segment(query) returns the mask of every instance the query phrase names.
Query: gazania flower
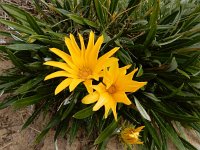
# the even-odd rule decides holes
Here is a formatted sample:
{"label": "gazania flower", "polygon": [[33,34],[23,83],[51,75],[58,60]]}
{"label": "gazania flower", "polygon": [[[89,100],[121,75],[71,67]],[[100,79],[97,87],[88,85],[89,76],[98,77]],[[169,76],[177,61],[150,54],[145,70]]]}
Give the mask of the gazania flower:
{"label": "gazania flower", "polygon": [[132,73],[126,74],[127,69],[131,66],[127,66],[120,68],[119,67],[117,62],[116,62],[108,69],[104,70],[103,81],[103,83],[99,83],[98,85],[94,85],[93,87],[96,91],[92,93],[91,93],[83,98],[82,101],[85,104],[90,104],[96,102],[97,102],[93,108],[93,112],[99,110],[104,104],[105,108],[105,118],[107,118],[110,108],[113,112],[115,120],[117,120],[117,116],[116,109],[117,103],[123,103],[127,105],[131,105],[131,102],[128,97],[127,98],[126,92],[134,92],[141,88],[142,87],[148,83],[146,82],[139,82],[132,80],[134,73],[138,70],[136,69],[131,72]]}
{"label": "gazania flower", "polygon": [[142,144],[144,143],[140,141],[139,136],[139,135],[141,131],[145,126],[141,126],[137,128],[136,129],[132,127],[128,127],[124,129],[120,132],[120,135],[122,139],[125,144]]}
{"label": "gazania flower", "polygon": [[109,66],[118,60],[117,58],[111,57],[119,48],[117,47],[108,52],[99,58],[98,57],[99,51],[101,46],[103,42],[103,36],[100,36],[97,40],[95,44],[94,41],[94,34],[92,31],[90,32],[89,41],[86,49],[83,37],[79,34],[80,43],[81,49],[78,45],[73,35],[71,33],[68,39],[68,37],[65,38],[65,42],[69,51],[70,55],[56,48],[51,48],[50,51],[54,53],[64,60],[64,62],[48,61],[43,64],[55,67],[62,69],[61,71],[57,71],[45,77],[45,80],[51,79],[57,77],[66,77],[57,87],[55,90],[55,94],[57,94],[69,86],[70,93],[73,90],[77,87],[78,83],[79,85],[82,81],[90,94],[93,90],[91,86],[92,86],[92,79],[98,80],[100,76],[102,69]]}

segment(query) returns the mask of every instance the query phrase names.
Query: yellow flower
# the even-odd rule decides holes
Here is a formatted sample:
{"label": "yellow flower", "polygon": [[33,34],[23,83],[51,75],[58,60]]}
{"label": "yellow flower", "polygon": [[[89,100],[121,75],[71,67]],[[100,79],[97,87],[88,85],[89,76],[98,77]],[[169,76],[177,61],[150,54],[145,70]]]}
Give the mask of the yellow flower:
{"label": "yellow flower", "polygon": [[146,85],[147,82],[141,82],[133,81],[132,79],[137,69],[133,70],[130,74],[126,74],[127,69],[131,66],[127,66],[120,68],[119,68],[118,64],[116,61],[109,69],[105,69],[104,72],[103,79],[103,83],[99,83],[98,85],[93,85],[93,87],[96,91],[86,96],[82,99],[82,103],[86,104],[90,104],[96,102],[97,102],[93,108],[93,112],[99,110],[104,104],[105,108],[105,118],[107,118],[110,108],[113,112],[113,113],[115,120],[117,120],[117,116],[116,109],[117,103],[123,103],[127,105],[131,105],[131,102],[128,97],[127,98],[126,92],[134,92],[136,91],[145,85]]}
{"label": "yellow flower", "polygon": [[81,34],[79,34],[80,43],[81,49],[78,45],[73,35],[71,33],[69,37],[65,37],[65,42],[69,51],[70,55],[56,48],[51,48],[50,51],[54,53],[64,60],[64,62],[48,61],[43,64],[55,67],[62,69],[62,71],[58,71],[46,76],[45,80],[51,79],[57,77],[66,77],[57,87],[55,90],[55,95],[57,94],[69,86],[69,88],[70,92],[74,90],[77,86],[79,83],[83,82],[89,93],[93,92],[92,85],[92,79],[99,80],[100,75],[102,71],[105,67],[108,67],[119,59],[112,57],[111,56],[120,48],[116,47],[114,48],[99,58],[98,57],[99,51],[101,46],[103,42],[103,36],[100,36],[97,40],[95,44],[94,42],[94,34],[91,30],[89,40],[87,47],[88,48],[85,47],[84,40]]}
{"label": "yellow flower", "polygon": [[124,129],[120,132],[121,137],[124,143],[129,144],[142,144],[144,143],[140,141],[139,136],[139,135],[141,131],[145,126],[141,126],[137,128],[136,129],[132,127],[128,127]]}

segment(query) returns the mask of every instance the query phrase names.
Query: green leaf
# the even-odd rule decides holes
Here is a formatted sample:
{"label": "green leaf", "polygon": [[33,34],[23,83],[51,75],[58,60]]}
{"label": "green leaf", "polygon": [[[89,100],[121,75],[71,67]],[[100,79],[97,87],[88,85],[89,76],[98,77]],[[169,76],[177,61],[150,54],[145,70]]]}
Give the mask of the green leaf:
{"label": "green leaf", "polygon": [[0,23],[1,23],[8,26],[13,28],[18,31],[29,34],[34,34],[33,30],[31,28],[24,26],[20,24],[18,24],[14,22],[2,19],[0,19]]}
{"label": "green leaf", "polygon": [[72,144],[77,134],[79,127],[79,122],[77,120],[73,120],[69,133],[70,135],[70,144]]}
{"label": "green leaf", "polygon": [[153,10],[153,11],[150,18],[149,25],[150,29],[148,34],[145,40],[144,45],[146,47],[147,47],[151,44],[155,37],[157,28],[157,21],[160,9],[160,1],[158,0],[156,0],[155,3]]}
{"label": "green leaf", "polygon": [[134,97],[135,103],[138,110],[141,115],[141,116],[147,120],[151,121],[151,119],[149,115],[148,115],[146,111],[143,107],[135,96]]}
{"label": "green leaf", "polygon": [[29,80],[29,81],[25,83],[14,91],[16,92],[13,93],[17,94],[21,94],[27,92],[29,92],[27,91],[33,88],[37,85],[42,81],[44,80],[44,76],[37,76],[37,77],[31,80]]}
{"label": "green leaf", "polygon": [[61,120],[64,120],[70,113],[73,109],[75,105],[74,99],[73,102],[72,100],[66,110],[62,113],[62,117]]}
{"label": "green leaf", "polygon": [[169,63],[169,68],[165,71],[169,72],[174,71],[178,66],[177,62],[175,58],[176,57],[173,57],[170,64]]}
{"label": "green leaf", "polygon": [[5,11],[11,16],[15,19],[17,19],[17,20],[22,22],[26,21],[26,19],[25,12],[17,7],[13,5],[4,3],[5,4],[2,4],[0,5],[3,10]]}
{"label": "green leaf", "polygon": [[164,132],[171,140],[176,146],[179,150],[186,150],[186,149],[183,144],[179,138],[177,134],[174,130],[172,126],[171,126],[167,123],[162,121],[161,117],[158,117],[158,115],[152,111],[153,114],[157,121],[157,122],[159,125],[164,131]]}
{"label": "green leaf", "polygon": [[123,49],[121,49],[117,51],[117,55],[122,62],[126,65],[131,64],[133,63],[132,59],[128,52]]}
{"label": "green leaf", "polygon": [[29,40],[38,40],[46,44],[49,44],[53,46],[57,45],[58,49],[60,46],[60,49],[63,49],[64,42],[61,38],[60,40],[57,38],[53,38],[49,36],[39,35],[33,35],[29,37]]}
{"label": "green leaf", "polygon": [[43,30],[42,30],[35,20],[34,17],[33,17],[27,13],[26,16],[26,18],[28,22],[30,25],[30,26],[37,34],[42,35],[44,34]]}
{"label": "green leaf", "polygon": [[79,111],[73,115],[74,118],[79,119],[83,119],[88,117],[92,115],[93,113],[94,115],[94,111],[92,110],[93,106],[93,105],[90,106],[84,109]]}
{"label": "green leaf", "polygon": [[68,118],[69,113],[70,114],[74,107],[76,103],[78,97],[80,93],[75,93],[71,95],[65,100],[71,101],[70,102],[70,103],[66,110],[62,113],[61,121],[62,120],[64,120],[67,116]]}
{"label": "green leaf", "polygon": [[59,12],[73,20],[75,22],[82,25],[86,25],[96,28],[98,27],[96,23],[80,16],[80,15],[69,13],[68,11],[61,9],[57,9]]}
{"label": "green leaf", "polygon": [[103,9],[102,4],[100,1],[101,0],[93,0],[94,2],[95,10],[98,17],[99,23],[100,21],[101,26],[104,26],[105,22],[105,18]]}
{"label": "green leaf", "polygon": [[8,37],[11,37],[11,33],[5,31],[1,31],[0,29],[0,35]]}
{"label": "green leaf", "polygon": [[37,50],[43,48],[44,48],[44,46],[37,44],[11,44],[5,47],[12,50],[22,51],[20,50]]}
{"label": "green leaf", "polygon": [[184,95],[182,91],[180,90],[183,88],[184,84],[183,84],[178,88],[175,87],[175,86],[168,82],[160,78],[157,78],[158,81],[167,88],[177,94],[179,94]]}
{"label": "green leaf", "polygon": [[11,51],[7,49],[7,53],[10,59],[14,65],[23,71],[28,72],[26,71],[30,71],[29,70],[20,59],[15,56]]}
{"label": "green leaf", "polygon": [[125,12],[124,12],[120,22],[122,22],[130,16],[131,16],[131,15],[135,9],[136,9],[138,5],[141,1],[142,0],[129,0],[128,5],[125,10],[127,11]]}
{"label": "green leaf", "polygon": [[190,143],[186,140],[184,138],[180,137],[180,138],[183,143],[185,147],[187,147],[188,150],[199,150],[195,147]]}
{"label": "green leaf", "polygon": [[23,125],[21,129],[22,130],[23,130],[29,126],[31,124],[41,111],[42,109],[42,107],[39,108],[38,107],[26,121]]}
{"label": "green leaf", "polygon": [[56,116],[53,117],[55,118],[52,118],[45,128],[36,138],[35,142],[38,143],[41,141],[51,128],[59,124],[60,122],[60,116],[56,115]]}
{"label": "green leaf", "polygon": [[139,65],[139,69],[136,75],[136,77],[138,77],[142,76],[143,72],[143,70],[142,65]]}
{"label": "green leaf", "polygon": [[44,96],[38,95],[33,95],[35,96],[31,96],[20,99],[16,101],[12,104],[14,107],[18,109],[23,107],[35,104],[39,102],[40,101],[45,100],[43,99],[47,97],[47,96],[51,96],[49,95],[44,95],[46,96],[43,95]]}
{"label": "green leaf", "polygon": [[175,101],[180,102],[193,101],[200,101],[200,96],[175,96],[170,100],[177,100]]}
{"label": "green leaf", "polygon": [[4,89],[7,90],[13,87],[20,85],[22,83],[23,83],[29,79],[29,77],[25,76],[26,77],[22,77],[18,79],[17,79],[14,81],[7,82],[3,84],[0,84],[0,89]]}
{"label": "green leaf", "polygon": [[56,140],[59,135],[63,138],[65,137],[69,124],[68,119],[67,119],[65,120],[64,120],[60,123],[58,129],[57,127],[56,132],[54,136],[54,141],[56,141]]}
{"label": "green leaf", "polygon": [[149,122],[144,119],[143,120],[145,124],[145,128],[147,128],[152,137],[155,141],[155,143],[159,146],[157,147],[161,148],[161,141],[159,136],[156,130],[155,131],[155,127]]}
{"label": "green leaf", "polygon": [[144,95],[154,101],[160,102],[158,101],[160,101],[153,93],[143,92]]}
{"label": "green leaf", "polygon": [[113,131],[114,132],[118,125],[118,121],[117,123],[114,119],[111,124],[104,129],[97,138],[94,143],[95,144],[99,144],[103,142],[105,140],[107,140],[105,139],[112,135]]}
{"label": "green leaf", "polygon": [[111,0],[110,5],[110,13],[113,14],[117,6],[119,0]]}
{"label": "green leaf", "polygon": [[9,106],[13,103],[19,99],[15,97],[12,97],[0,103],[0,109],[3,109]]}
{"label": "green leaf", "polygon": [[181,74],[189,79],[190,79],[190,77],[186,72],[182,70],[177,68],[176,70]]}

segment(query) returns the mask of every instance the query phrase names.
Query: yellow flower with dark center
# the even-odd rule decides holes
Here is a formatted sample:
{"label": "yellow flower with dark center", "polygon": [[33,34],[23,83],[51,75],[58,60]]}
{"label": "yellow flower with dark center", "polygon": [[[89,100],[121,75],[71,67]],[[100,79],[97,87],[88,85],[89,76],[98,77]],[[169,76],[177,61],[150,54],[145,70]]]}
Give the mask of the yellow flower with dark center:
{"label": "yellow flower with dark center", "polygon": [[45,80],[51,79],[57,77],[66,77],[57,87],[55,90],[55,95],[57,94],[69,86],[69,88],[70,92],[74,90],[77,86],[79,83],[83,82],[89,93],[93,92],[92,85],[92,80],[94,79],[98,81],[102,71],[105,67],[108,67],[119,60],[117,58],[111,57],[119,48],[117,47],[114,48],[99,58],[98,57],[99,51],[101,46],[103,42],[103,36],[101,36],[97,39],[96,43],[94,42],[95,36],[93,32],[92,31],[90,32],[89,41],[86,49],[86,46],[85,48],[84,40],[81,34],[79,34],[80,43],[81,49],[78,45],[73,35],[71,33],[69,37],[65,37],[65,42],[69,51],[70,55],[56,48],[51,48],[50,51],[54,53],[64,60],[64,62],[50,61],[45,62],[44,65],[47,65],[55,67],[62,69],[62,71],[57,71],[45,77]]}
{"label": "yellow flower with dark center", "polygon": [[112,110],[115,120],[117,120],[117,116],[116,109],[117,103],[123,103],[127,105],[131,105],[131,102],[128,97],[127,98],[126,92],[134,92],[141,88],[142,87],[148,83],[146,82],[139,82],[132,80],[133,77],[137,69],[133,70],[131,73],[127,74],[127,70],[130,66],[130,65],[120,68],[119,67],[117,62],[108,68],[104,70],[103,80],[103,83],[99,83],[98,85],[94,85],[92,86],[96,91],[86,96],[82,99],[82,103],[86,104],[90,104],[96,102],[97,102],[93,108],[93,112],[99,110],[103,105],[105,108],[105,118],[107,118],[110,109]]}
{"label": "yellow flower with dark center", "polygon": [[122,130],[120,133],[121,138],[125,144],[142,144],[144,143],[140,141],[139,136],[139,135],[141,131],[145,126],[143,126],[136,128],[136,129],[132,127],[128,127]]}

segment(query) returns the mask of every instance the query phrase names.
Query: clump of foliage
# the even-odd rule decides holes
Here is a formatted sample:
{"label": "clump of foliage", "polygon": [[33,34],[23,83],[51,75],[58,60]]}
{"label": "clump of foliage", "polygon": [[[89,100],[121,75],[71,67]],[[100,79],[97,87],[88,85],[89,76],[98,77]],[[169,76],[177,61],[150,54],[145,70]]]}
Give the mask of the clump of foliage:
{"label": "clump of foliage", "polygon": [[[58,0],[54,0],[50,3],[43,1],[33,0],[36,9],[35,16],[31,15],[22,9],[10,4],[0,4],[1,8],[14,20],[12,21],[0,19],[1,23],[8,26],[13,30],[12,32],[0,31],[1,35],[13,38],[8,45],[1,45],[0,49],[15,66],[7,70],[4,74],[0,76],[0,87],[1,93],[12,93],[12,95],[0,103],[0,109],[11,106],[17,109],[31,105],[35,105],[36,107],[33,113],[25,123],[22,129],[24,129],[33,122],[33,120],[43,112],[51,112],[52,116],[49,122],[44,129],[38,136],[36,140],[38,142],[46,135],[51,128],[56,129],[55,140],[59,136],[70,135],[70,141],[72,142],[80,128],[84,128],[89,138],[94,139],[94,144],[100,149],[104,148],[109,138],[117,132],[127,122],[135,126],[145,126],[141,135],[141,141],[144,141],[143,149],[160,149],[167,150],[167,140],[170,139],[178,149],[182,150],[187,149],[197,149],[188,142],[184,135],[183,131],[179,130],[181,126],[192,129],[199,133],[200,131],[200,102],[200,6],[198,0],[185,1],[155,0],[131,0],[127,1],[119,0],[86,0],[82,1]],[[68,89],[54,96],[54,90],[61,80],[57,79],[44,81],[45,76],[53,72],[53,69],[43,65],[46,60],[60,60],[57,56],[50,52],[48,48],[57,48],[68,53],[68,50],[63,39],[71,33],[78,36],[77,32],[87,37],[90,31],[94,31],[96,35],[104,35],[104,42],[100,52],[103,55],[111,49],[115,47],[120,47],[115,56],[119,59],[119,66],[132,65],[130,72],[134,68],[139,68],[134,79],[137,81],[148,81],[146,86],[134,93],[129,93],[128,96],[132,103],[130,106],[124,105],[118,105],[117,112],[119,118],[117,122],[112,115],[108,115],[107,119],[104,119],[104,110],[102,109],[96,112],[92,111],[93,104],[89,106],[81,103],[81,99],[88,93],[82,84],[78,86],[75,91],[71,93]],[[89,40],[85,37],[85,42]]]}

